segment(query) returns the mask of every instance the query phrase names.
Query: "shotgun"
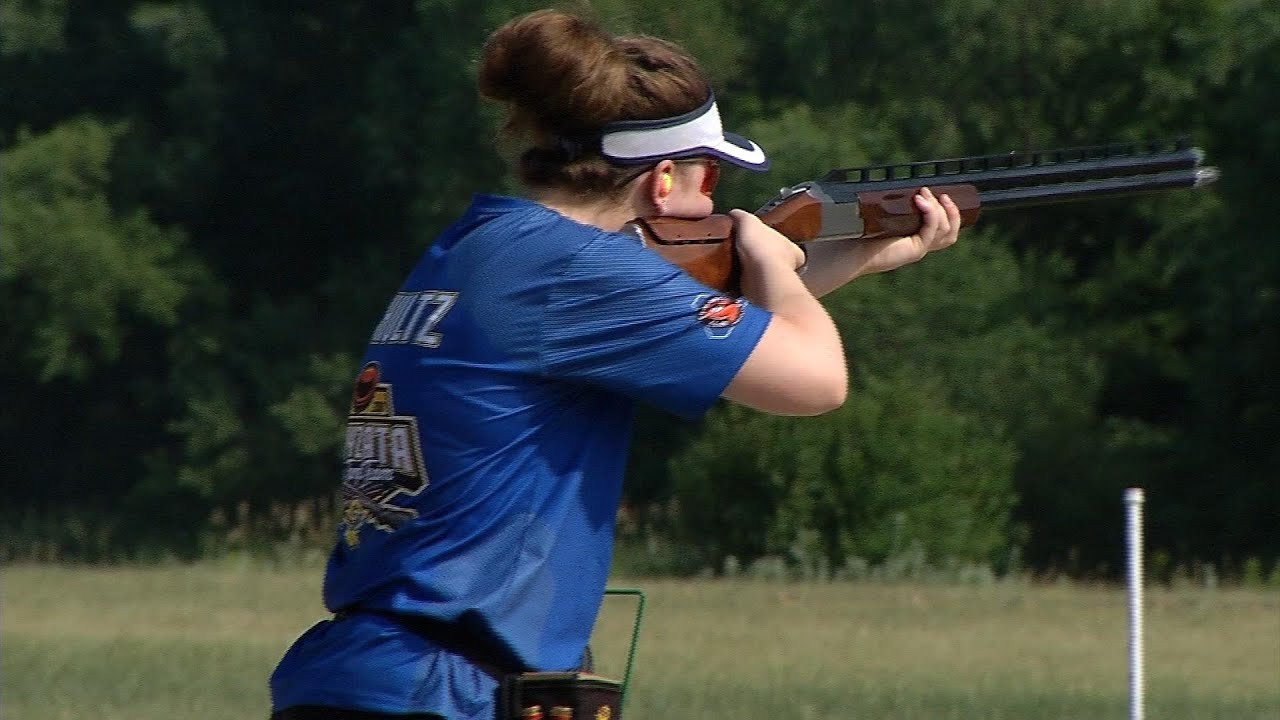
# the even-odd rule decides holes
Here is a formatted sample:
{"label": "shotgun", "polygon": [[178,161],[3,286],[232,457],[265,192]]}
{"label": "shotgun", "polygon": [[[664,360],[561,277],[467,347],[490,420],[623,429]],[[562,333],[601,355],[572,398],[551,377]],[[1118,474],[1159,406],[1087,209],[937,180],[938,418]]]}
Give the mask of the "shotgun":
{"label": "shotgun", "polygon": [[[1217,168],[1203,166],[1204,152],[1181,139],[1141,144],[1113,144],[832,170],[820,179],[784,188],[756,212],[763,222],[798,244],[836,240],[870,240],[915,234],[923,220],[911,197],[926,185],[937,195],[948,194],[961,211],[962,228],[975,224],[981,209],[1016,208],[1209,185],[1220,176]],[[700,281],[716,289],[738,294],[740,269],[733,241],[731,216],[715,214],[699,220],[664,217],[640,218],[629,223],[623,232],[635,232],[644,243]]]}

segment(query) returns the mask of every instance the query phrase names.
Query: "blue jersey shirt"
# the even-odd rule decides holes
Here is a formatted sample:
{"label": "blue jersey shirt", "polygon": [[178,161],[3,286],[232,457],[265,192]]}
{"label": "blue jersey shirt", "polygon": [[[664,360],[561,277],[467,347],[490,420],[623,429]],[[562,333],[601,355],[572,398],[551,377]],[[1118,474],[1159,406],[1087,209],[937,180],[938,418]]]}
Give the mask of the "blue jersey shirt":
{"label": "blue jersey shirt", "polygon": [[[324,581],[324,602],[329,611],[386,611],[452,622],[502,648],[515,664],[530,670],[566,670],[578,666],[593,627],[609,573],[615,521],[637,399],[689,418],[711,408],[756,345],[770,320],[769,312],[705,287],[630,236],[580,224],[529,200],[480,194],[463,217],[436,240],[391,302],[372,336],[353,393],[346,439],[342,521]],[[273,706],[325,705],[385,712],[433,712],[448,717],[492,718],[494,679],[381,614],[354,612],[311,628],[285,655],[272,678]]]}

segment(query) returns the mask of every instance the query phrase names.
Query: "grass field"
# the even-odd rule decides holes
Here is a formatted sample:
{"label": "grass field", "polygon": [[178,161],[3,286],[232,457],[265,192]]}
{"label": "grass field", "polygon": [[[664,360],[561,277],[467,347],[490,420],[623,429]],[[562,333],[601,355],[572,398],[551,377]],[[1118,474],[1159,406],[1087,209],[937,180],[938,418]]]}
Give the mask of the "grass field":
{"label": "grass field", "polygon": [[[1128,695],[1125,598],[1122,589],[1000,584],[982,587],[858,584],[788,585],[753,582],[645,580],[648,605],[625,714],[629,718],[1020,719],[1030,720],[1126,718]],[[149,569],[99,569],[20,566],[0,568],[0,718],[7,720],[97,719],[144,720],[267,718],[266,677],[287,644],[323,613],[318,603],[320,571],[203,565]],[[1151,588],[1147,596],[1148,719],[1280,720],[1280,592]],[[620,678],[631,633],[633,598],[608,598],[594,642],[601,669]]]}

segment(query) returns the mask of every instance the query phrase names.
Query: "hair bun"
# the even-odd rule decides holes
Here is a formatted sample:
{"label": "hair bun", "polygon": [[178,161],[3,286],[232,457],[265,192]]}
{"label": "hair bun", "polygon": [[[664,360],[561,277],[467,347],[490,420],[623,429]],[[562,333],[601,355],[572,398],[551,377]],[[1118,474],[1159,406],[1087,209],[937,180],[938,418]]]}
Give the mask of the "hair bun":
{"label": "hair bun", "polygon": [[540,10],[511,20],[493,32],[484,46],[479,64],[478,87],[481,97],[503,103],[506,117],[502,132],[517,143],[510,145],[520,180],[530,187],[566,187],[579,191],[614,192],[626,181],[628,174],[600,156],[598,132],[609,123],[621,120],[644,120],[674,117],[700,106],[711,94],[710,86],[695,60],[675,43],[643,35],[613,36],[595,20],[556,10]]}
{"label": "hair bun", "polygon": [[595,21],[553,10],[543,10],[517,18],[495,31],[484,47],[480,65],[478,83],[481,96],[513,105],[512,124],[553,135],[578,133],[600,127],[617,116],[620,93],[614,91],[619,80],[625,83],[627,59],[616,49],[614,37]]}

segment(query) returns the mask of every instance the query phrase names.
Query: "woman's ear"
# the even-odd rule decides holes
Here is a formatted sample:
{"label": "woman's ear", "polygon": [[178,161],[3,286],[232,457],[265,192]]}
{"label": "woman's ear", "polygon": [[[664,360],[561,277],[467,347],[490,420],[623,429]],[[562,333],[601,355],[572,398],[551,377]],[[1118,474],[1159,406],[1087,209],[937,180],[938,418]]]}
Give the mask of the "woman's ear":
{"label": "woman's ear", "polygon": [[656,165],[650,175],[649,186],[649,198],[657,210],[659,215],[665,214],[667,200],[674,190],[675,180],[675,163],[669,160],[663,160]]}

